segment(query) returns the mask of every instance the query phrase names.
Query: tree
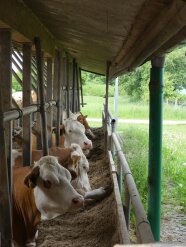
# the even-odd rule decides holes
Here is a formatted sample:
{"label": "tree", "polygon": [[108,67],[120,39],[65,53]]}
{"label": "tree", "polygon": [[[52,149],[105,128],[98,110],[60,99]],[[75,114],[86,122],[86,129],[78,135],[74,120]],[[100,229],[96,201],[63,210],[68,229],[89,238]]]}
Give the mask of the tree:
{"label": "tree", "polygon": [[172,82],[174,89],[174,90],[179,91],[184,88],[186,89],[186,56],[186,46],[183,46],[179,47],[170,53],[166,58],[165,69],[165,73],[167,73],[167,79],[171,81],[173,81]]}
{"label": "tree", "polygon": [[[181,99],[180,90],[184,88],[186,89],[186,75],[185,71],[186,65],[186,57],[185,59],[186,51],[186,46],[182,45],[166,56],[165,68],[164,87],[164,97],[168,100],[176,101]],[[147,62],[129,74],[121,76],[119,80],[123,86],[126,93],[134,99],[137,100],[149,100],[149,91],[148,87],[150,79],[150,66],[151,68],[150,62]]]}

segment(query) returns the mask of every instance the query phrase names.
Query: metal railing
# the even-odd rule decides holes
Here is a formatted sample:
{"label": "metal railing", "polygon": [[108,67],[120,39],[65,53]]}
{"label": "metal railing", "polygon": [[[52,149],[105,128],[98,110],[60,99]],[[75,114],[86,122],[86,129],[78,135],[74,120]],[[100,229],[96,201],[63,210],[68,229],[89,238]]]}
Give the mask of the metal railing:
{"label": "metal railing", "polygon": [[[114,162],[115,164],[119,188],[120,192],[120,196],[124,198],[123,206],[126,224],[128,231],[130,231],[130,222],[131,204],[133,208],[135,216],[136,226],[136,231],[137,241],[140,243],[150,243],[154,242],[154,239],[149,222],[147,218],[146,213],[142,204],[139,193],[136,186],[135,182],[128,164],[124,154],[121,147],[115,128],[116,122],[112,115],[108,109],[108,116],[109,117],[105,118],[106,113],[105,112],[105,106],[102,115],[102,121],[104,128],[104,132],[107,133],[107,141],[108,145],[107,150],[112,154],[111,158],[109,154],[110,163],[111,163],[113,167],[113,161],[116,157],[118,162]],[[105,122],[107,118],[107,124]]]}

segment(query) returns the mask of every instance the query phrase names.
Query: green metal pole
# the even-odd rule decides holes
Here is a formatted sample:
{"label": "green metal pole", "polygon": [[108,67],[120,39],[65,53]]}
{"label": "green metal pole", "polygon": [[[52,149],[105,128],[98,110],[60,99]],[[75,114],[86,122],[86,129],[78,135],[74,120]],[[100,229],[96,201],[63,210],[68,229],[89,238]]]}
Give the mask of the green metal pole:
{"label": "green metal pole", "polygon": [[161,176],[162,144],[162,113],[163,91],[163,79],[164,65],[165,57],[163,56],[161,57],[156,57],[152,58],[151,62],[152,66],[151,71],[151,76],[149,85],[150,97],[150,104],[149,127],[149,159],[148,182],[148,219],[151,225],[151,227],[154,237],[155,241],[160,241],[160,224],[161,202]]}

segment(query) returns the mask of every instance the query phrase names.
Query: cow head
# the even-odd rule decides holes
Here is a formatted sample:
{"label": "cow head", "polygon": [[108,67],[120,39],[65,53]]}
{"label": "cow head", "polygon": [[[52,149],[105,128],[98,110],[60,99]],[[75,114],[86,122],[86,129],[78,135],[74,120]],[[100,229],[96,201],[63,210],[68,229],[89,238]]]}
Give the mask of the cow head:
{"label": "cow head", "polygon": [[24,182],[29,188],[34,188],[34,193],[36,205],[41,214],[41,219],[51,219],[67,211],[77,208],[81,207],[83,205],[84,201],[83,197],[75,191],[70,182],[71,178],[70,172],[59,164],[57,158],[53,156],[43,156],[40,160],[36,162],[33,168],[29,174],[25,177]]}
{"label": "cow head", "polygon": [[75,171],[77,174],[77,178],[73,180],[72,180],[71,184],[73,185],[75,189],[82,190],[85,192],[87,192],[91,190],[90,183],[89,184],[88,174],[87,174],[89,170],[89,163],[82,150],[80,146],[76,144],[74,144],[70,145],[74,148],[74,150],[71,154],[71,156],[79,157],[78,158],[76,161],[76,166],[74,167]]}
{"label": "cow head", "polygon": [[79,144],[83,151],[85,151],[85,153],[90,152],[88,151],[92,149],[92,141],[88,139],[86,135],[85,134],[85,128],[81,123],[76,120],[74,120],[70,118],[69,118],[65,121],[64,125],[65,131],[64,135],[65,139],[64,145],[66,146],[64,147],[69,147],[72,143],[76,143]]}
{"label": "cow head", "polygon": [[85,133],[89,135],[93,138],[95,138],[95,136],[91,130],[91,129],[88,123],[87,119],[87,115],[84,115],[80,112],[78,116],[77,117],[77,121],[78,121],[82,124],[84,125],[85,129]]}

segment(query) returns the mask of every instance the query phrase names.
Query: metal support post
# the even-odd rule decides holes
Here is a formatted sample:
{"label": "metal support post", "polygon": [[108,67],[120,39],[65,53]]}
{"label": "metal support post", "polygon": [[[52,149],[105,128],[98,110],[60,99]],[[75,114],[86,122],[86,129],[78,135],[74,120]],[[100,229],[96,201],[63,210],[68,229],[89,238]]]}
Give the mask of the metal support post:
{"label": "metal support post", "polygon": [[162,101],[163,89],[163,77],[165,56],[161,57],[156,57],[152,58],[151,63],[152,64],[150,81],[149,85],[150,97],[150,104],[149,127],[149,160],[148,183],[148,218],[150,222],[153,234],[156,241],[160,241],[160,220],[161,198],[161,178],[162,142],[162,105],[163,99]]}

